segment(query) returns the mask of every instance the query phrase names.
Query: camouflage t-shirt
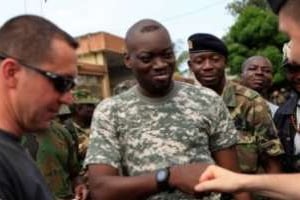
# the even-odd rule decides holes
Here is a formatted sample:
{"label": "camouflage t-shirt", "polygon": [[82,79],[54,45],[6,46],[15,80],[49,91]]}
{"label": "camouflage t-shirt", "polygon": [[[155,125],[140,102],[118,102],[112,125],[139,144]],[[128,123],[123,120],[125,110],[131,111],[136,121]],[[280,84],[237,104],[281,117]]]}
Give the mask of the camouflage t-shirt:
{"label": "camouflage t-shirt", "polygon": [[[198,88],[189,84],[175,82],[173,90],[166,96],[162,98],[149,98],[142,95],[136,86],[121,94],[105,100],[100,103],[95,110],[92,125],[92,132],[85,162],[85,165],[94,164],[107,164],[119,169],[123,175],[135,176],[169,166],[177,164],[200,162],[214,163],[211,153],[231,146],[236,144],[236,131],[228,111],[221,98],[209,89],[202,87]],[[148,198],[152,200],[157,199],[168,199],[172,200],[195,199],[178,191],[171,193],[160,193]],[[204,199],[216,199],[212,197]]]}

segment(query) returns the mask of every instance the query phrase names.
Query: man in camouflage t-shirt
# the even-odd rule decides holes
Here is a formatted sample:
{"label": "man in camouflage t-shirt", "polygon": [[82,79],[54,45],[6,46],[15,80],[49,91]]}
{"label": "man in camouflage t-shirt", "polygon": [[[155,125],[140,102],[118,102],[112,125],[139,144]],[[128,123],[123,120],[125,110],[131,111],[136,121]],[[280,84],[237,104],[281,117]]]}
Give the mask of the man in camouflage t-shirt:
{"label": "man in camouflage t-shirt", "polygon": [[132,69],[133,73],[137,79],[137,85],[125,92],[101,102],[97,107],[94,113],[91,136],[85,162],[88,169],[89,183],[92,199],[148,199],[155,200],[218,199],[218,195],[214,194],[204,197],[194,192],[194,187],[207,163],[216,163],[233,170],[237,170],[236,155],[234,146],[236,142],[236,131],[227,109],[220,97],[210,90],[202,87],[198,88],[191,85],[172,81],[172,77],[175,67],[175,58],[172,43],[168,32],[164,26],[153,20],[142,20],[131,26],[126,35],[126,43],[127,51],[125,57],[126,66]]}

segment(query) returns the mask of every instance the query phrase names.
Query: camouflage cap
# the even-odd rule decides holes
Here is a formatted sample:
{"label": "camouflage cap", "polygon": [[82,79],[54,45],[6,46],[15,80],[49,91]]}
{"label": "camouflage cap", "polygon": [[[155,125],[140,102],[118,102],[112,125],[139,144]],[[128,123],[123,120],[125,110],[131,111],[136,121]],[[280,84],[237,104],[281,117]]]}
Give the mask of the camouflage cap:
{"label": "camouflage cap", "polygon": [[72,92],[74,99],[74,103],[77,104],[97,104],[99,101],[99,99],[93,96],[92,95],[90,90],[86,89],[77,89],[73,91]]}

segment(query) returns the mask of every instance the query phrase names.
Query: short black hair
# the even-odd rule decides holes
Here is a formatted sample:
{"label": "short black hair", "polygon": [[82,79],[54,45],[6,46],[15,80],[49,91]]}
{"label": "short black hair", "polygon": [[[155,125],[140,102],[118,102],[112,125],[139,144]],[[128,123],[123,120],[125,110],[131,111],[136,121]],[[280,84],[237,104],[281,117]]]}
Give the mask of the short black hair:
{"label": "short black hair", "polygon": [[128,52],[132,42],[133,42],[136,36],[136,35],[141,34],[153,32],[158,31],[164,30],[169,36],[169,33],[167,29],[160,23],[159,22],[152,19],[142,19],[131,26],[126,33],[125,40],[125,44]]}
{"label": "short black hair", "polygon": [[13,18],[4,23],[0,30],[0,52],[18,58],[27,62],[31,64],[40,64],[45,61],[52,52],[51,50],[51,46],[54,39],[59,39],[65,41],[71,47],[75,49],[79,46],[77,41],[71,36],[53,23],[46,19],[42,17],[33,15],[21,15]]}
{"label": "short black hair", "polygon": [[259,55],[254,55],[256,56],[252,56],[246,59],[243,63],[241,68],[241,72],[243,73],[248,65],[250,65],[248,64],[254,60],[259,59],[263,59],[267,61],[271,66],[272,67],[273,67],[272,63],[267,57]]}

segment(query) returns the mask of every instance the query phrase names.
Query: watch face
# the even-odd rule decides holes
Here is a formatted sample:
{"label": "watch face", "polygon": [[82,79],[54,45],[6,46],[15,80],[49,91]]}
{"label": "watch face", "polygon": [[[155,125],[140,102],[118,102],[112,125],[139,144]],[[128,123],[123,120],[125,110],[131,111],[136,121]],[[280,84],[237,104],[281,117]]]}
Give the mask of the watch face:
{"label": "watch face", "polygon": [[168,172],[165,170],[161,170],[157,172],[157,181],[162,182],[166,180],[168,175]]}

